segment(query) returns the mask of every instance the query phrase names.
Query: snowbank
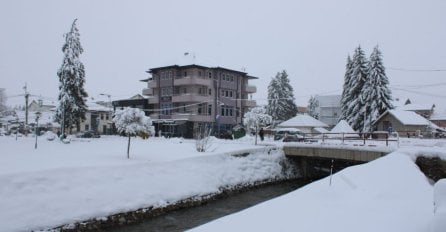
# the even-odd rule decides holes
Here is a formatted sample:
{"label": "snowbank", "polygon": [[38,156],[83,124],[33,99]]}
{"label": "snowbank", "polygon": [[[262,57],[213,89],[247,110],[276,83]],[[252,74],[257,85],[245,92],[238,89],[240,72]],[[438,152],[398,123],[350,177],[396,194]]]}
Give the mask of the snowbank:
{"label": "snowbank", "polygon": [[[191,150],[195,149],[193,141],[171,140],[148,141],[135,139],[133,160],[125,160],[125,137],[93,140],[77,140],[68,145],[55,141],[42,140],[42,149],[33,150],[32,139],[24,138],[18,142],[6,137],[9,144],[1,156],[7,163],[1,162],[0,184],[0,231],[26,231],[50,228],[61,225],[138,209],[151,206],[160,207],[187,198],[220,192],[222,187],[255,182],[277,177],[283,177],[284,173],[280,164],[285,158],[280,150],[265,152],[263,147],[257,148],[250,145],[227,141],[216,141],[216,148],[219,152],[198,153]],[[246,156],[230,156],[238,148],[245,152],[262,151]],[[113,151],[118,147],[120,151]],[[6,143],[2,138],[1,143]]]}
{"label": "snowbank", "polygon": [[429,230],[432,214],[433,191],[431,186],[424,175],[407,155],[399,152],[395,152],[387,156],[366,164],[347,168],[333,176],[333,183],[329,187],[329,177],[313,183],[286,195],[229,216],[217,220],[194,229],[191,231],[341,231],[403,231],[407,232],[414,231],[425,231]]}

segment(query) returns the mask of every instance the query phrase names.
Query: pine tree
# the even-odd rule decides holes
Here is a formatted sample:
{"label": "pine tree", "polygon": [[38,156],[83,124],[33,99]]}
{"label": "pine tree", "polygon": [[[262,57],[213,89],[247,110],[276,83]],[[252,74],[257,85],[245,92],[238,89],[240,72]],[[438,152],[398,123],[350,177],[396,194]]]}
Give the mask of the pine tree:
{"label": "pine tree", "polygon": [[315,98],[317,97],[311,96],[308,103],[308,114],[314,118],[317,119],[319,119],[319,114],[316,110],[319,106],[319,101]]}
{"label": "pine tree", "polygon": [[363,94],[363,86],[366,81],[367,77],[367,60],[363,51],[359,45],[355,51],[352,62],[352,71],[350,85],[347,94],[348,95],[347,108],[346,118],[349,125],[351,125],[354,130],[359,131],[363,131],[364,121],[364,115],[361,115],[361,110],[364,106],[364,102],[362,98]]}
{"label": "pine tree", "polygon": [[5,90],[4,88],[0,88],[0,113],[6,110],[7,108],[6,104],[7,100],[7,96],[6,95]]}
{"label": "pine tree", "polygon": [[370,60],[368,64],[368,76],[363,88],[363,103],[364,105],[360,113],[365,115],[364,128],[364,132],[372,131],[371,124],[383,113],[387,110],[393,108],[392,101],[391,92],[388,86],[389,84],[388,78],[385,73],[385,68],[382,61],[382,54],[377,45],[370,56]]}
{"label": "pine tree", "polygon": [[276,77],[272,79],[268,87],[268,114],[272,116],[274,121],[278,120],[283,121],[295,116],[297,113],[297,107],[294,102],[295,98],[294,97],[293,89],[291,85],[289,80],[288,75],[284,69],[282,72],[277,73]]}
{"label": "pine tree", "polygon": [[80,35],[76,25],[77,19],[75,19],[72,24],[71,30],[65,35],[65,43],[62,48],[64,56],[62,64],[57,73],[59,80],[59,105],[56,112],[56,120],[62,125],[63,129],[62,133],[64,133],[66,128],[70,129],[75,125],[79,125],[80,121],[85,119],[85,115],[87,108],[85,100],[88,95],[84,89],[85,77],[85,73],[84,66],[79,58],[83,51],[83,49],[80,43]]}
{"label": "pine tree", "polygon": [[348,116],[348,103],[352,100],[351,97],[348,93],[351,85],[352,69],[352,61],[350,55],[348,55],[347,60],[346,69],[344,77],[343,91],[341,97],[341,115],[340,120],[347,120]]}

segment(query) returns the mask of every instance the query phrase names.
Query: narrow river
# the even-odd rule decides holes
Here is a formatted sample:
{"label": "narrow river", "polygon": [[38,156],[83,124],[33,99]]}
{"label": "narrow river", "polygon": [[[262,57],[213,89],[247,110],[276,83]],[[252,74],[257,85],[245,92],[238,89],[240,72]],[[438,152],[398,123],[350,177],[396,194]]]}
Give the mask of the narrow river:
{"label": "narrow river", "polygon": [[224,198],[216,200],[204,205],[186,209],[171,212],[164,215],[153,218],[139,224],[125,226],[108,230],[114,232],[149,232],[184,231],[198,226],[227,215],[232,214],[255,205],[295,190],[309,182],[307,182],[300,180],[295,180],[274,184],[268,185],[256,188]]}

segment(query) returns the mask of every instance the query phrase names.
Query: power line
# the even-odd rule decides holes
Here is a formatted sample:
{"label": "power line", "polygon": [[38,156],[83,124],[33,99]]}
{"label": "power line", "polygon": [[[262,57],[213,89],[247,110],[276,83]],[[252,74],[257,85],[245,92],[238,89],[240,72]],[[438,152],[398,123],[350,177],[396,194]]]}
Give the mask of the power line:
{"label": "power line", "polygon": [[405,68],[391,67],[387,67],[388,70],[400,71],[411,72],[446,72],[446,69],[411,69]]}
{"label": "power line", "polygon": [[440,95],[429,93],[419,91],[411,90],[404,89],[400,88],[390,88],[396,90],[409,92],[418,94],[423,95],[434,97],[446,98],[446,95]]}

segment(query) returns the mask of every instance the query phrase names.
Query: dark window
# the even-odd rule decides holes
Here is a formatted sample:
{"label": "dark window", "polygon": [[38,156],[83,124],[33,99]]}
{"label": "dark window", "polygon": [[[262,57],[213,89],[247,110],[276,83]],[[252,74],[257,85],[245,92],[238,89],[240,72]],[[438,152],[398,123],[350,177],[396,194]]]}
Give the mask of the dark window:
{"label": "dark window", "polygon": [[89,125],[87,123],[85,126],[85,130],[89,130]]}
{"label": "dark window", "polygon": [[212,95],[212,89],[208,89],[208,95]]}
{"label": "dark window", "polygon": [[208,74],[208,78],[212,78],[212,73],[210,71]]}
{"label": "dark window", "polygon": [[208,105],[208,115],[212,115],[212,105]]}

